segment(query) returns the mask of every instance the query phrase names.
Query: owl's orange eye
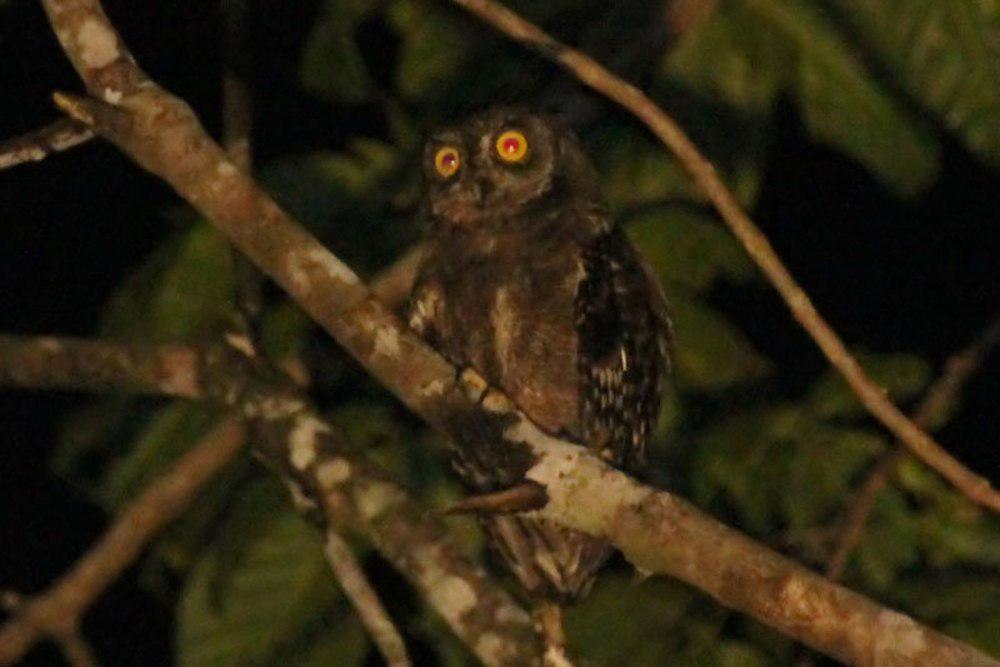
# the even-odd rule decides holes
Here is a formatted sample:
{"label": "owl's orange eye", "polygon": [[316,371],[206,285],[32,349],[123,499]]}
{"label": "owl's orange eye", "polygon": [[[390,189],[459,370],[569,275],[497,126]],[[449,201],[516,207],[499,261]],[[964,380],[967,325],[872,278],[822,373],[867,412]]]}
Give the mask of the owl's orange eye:
{"label": "owl's orange eye", "polygon": [[444,178],[448,178],[452,176],[459,170],[461,163],[459,152],[453,147],[447,146],[438,150],[435,156],[434,162],[436,171]]}
{"label": "owl's orange eye", "polygon": [[504,161],[510,163],[517,163],[524,159],[527,153],[528,147],[528,141],[524,134],[516,130],[509,130],[502,133],[497,137],[495,146],[498,156]]}

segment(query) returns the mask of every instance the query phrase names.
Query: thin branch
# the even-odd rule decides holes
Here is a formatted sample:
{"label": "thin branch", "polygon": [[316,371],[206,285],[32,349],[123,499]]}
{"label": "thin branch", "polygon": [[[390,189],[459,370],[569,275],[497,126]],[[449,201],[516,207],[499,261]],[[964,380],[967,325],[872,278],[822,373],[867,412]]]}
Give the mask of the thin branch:
{"label": "thin branch", "polygon": [[[955,403],[964,385],[980,366],[983,359],[992,347],[1000,343],[1000,317],[997,317],[973,343],[947,360],[944,372],[929,388],[923,400],[914,413],[914,421],[923,428],[928,428]],[[849,559],[860,543],[869,517],[882,490],[886,487],[902,460],[906,459],[907,449],[900,444],[893,450],[885,454],[860,487],[848,511],[848,517],[838,538],[836,546],[826,564],[825,575],[833,581],[838,581],[842,575]]]}
{"label": "thin branch", "polygon": [[[253,117],[250,91],[245,79],[249,70],[248,35],[248,8],[246,0],[220,0],[220,7],[224,18],[222,98],[223,144],[227,154],[236,167],[247,173],[252,173],[252,131]],[[235,285],[235,300],[238,311],[242,314],[251,330],[256,327],[263,307],[260,273],[248,259],[237,251],[232,250]]]}
{"label": "thin branch", "polygon": [[327,531],[326,535],[325,554],[346,594],[350,599],[386,662],[391,667],[405,667],[411,664],[403,639],[392,622],[348,544],[335,531]]}
{"label": "thin branch", "polygon": [[197,351],[188,347],[173,345],[154,346],[137,344],[103,342],[69,338],[44,337],[30,338],[0,335],[0,384],[32,388],[67,388],[100,391],[114,390],[125,392],[164,395],[185,398],[195,398],[201,396]]}
{"label": "thin branch", "polygon": [[[187,105],[150,81],[135,65],[95,0],[43,0],[56,33],[91,93],[116,102],[114,106],[61,94],[56,100],[73,117],[86,121],[145,168],[163,178],[276,281],[359,362],[412,409],[459,444],[502,447],[511,461],[524,467],[522,476],[545,486],[551,499],[539,516],[608,539],[642,570],[674,575],[710,593],[723,604],[744,611],[779,630],[838,659],[861,664],[997,665],[991,658],[816,575],[715,521],[673,495],[646,487],[605,464],[582,447],[554,439],[537,428],[502,394],[489,388],[475,371],[460,374],[377,301],[351,270],[283,212],[254,182],[228,161],[220,148],[210,140]],[[328,434],[306,412],[296,411],[285,466],[308,476],[301,483],[318,482],[321,491],[330,492],[353,466],[331,443],[329,458],[321,457]],[[437,571],[419,588],[433,602],[449,599],[460,620],[480,611],[481,601],[450,577]],[[392,490],[369,482],[358,505],[360,513],[391,522],[399,517]],[[422,549],[407,549],[396,557],[411,564],[428,556]],[[503,644],[503,639],[483,634],[474,647]],[[414,543],[409,540],[393,540],[391,547]]]}
{"label": "thin branch", "polygon": [[[173,346],[168,349],[187,360],[185,374],[192,379],[190,397],[213,400],[244,415],[254,429],[254,451],[285,478],[300,511],[313,519],[320,509],[325,537],[337,539],[336,530],[359,530],[422,594],[485,665],[526,665],[541,653],[528,614],[478,566],[469,561],[450,538],[445,527],[414,502],[403,489],[376,470],[343,441],[341,436],[308,404],[299,387],[282,384],[280,377],[256,378],[252,368],[256,352],[250,342],[230,333],[220,346],[201,351]],[[98,350],[101,358],[146,360],[159,358],[162,347],[48,338],[42,340],[0,336],[0,384],[39,387],[156,392],[161,386],[154,373],[151,378],[144,363],[122,363],[113,375],[95,363],[79,363],[78,353]],[[5,628],[0,629],[0,665],[23,654],[40,635],[16,641],[22,631]],[[32,363],[33,372],[14,374],[26,355],[41,347],[46,350],[47,374],[43,363]]]}
{"label": "thin branch", "polygon": [[677,124],[639,89],[616,76],[588,56],[568,47],[506,8],[489,0],[452,0],[511,38],[571,71],[580,81],[625,108],[645,123],[654,134],[670,149],[699,189],[712,203],[722,218],[784,300],[795,318],[809,334],[870,412],[920,459],[943,476],[970,499],[1000,513],[1000,496],[987,479],[969,470],[905,415],[888,399],[885,391],[868,376],[787,269],[765,236],[753,222],[707,160]]}
{"label": "thin branch", "polygon": [[56,638],[64,658],[71,667],[97,667],[98,663],[96,656],[92,648],[79,631],[79,630]]}
{"label": "thin branch", "polygon": [[827,561],[824,571],[826,577],[835,582],[841,579],[848,560],[861,541],[868,518],[873,510],[878,497],[888,484],[891,476],[905,457],[906,451],[905,447],[896,447],[882,457],[858,490],[850,506],[845,524],[837,538],[836,545]]}
{"label": "thin branch", "polygon": [[[79,631],[79,627],[73,625],[72,629],[60,629],[61,634],[53,634],[51,638],[58,646],[66,662],[73,667],[94,667],[98,664],[93,650]],[[0,594],[0,607],[10,615],[18,614],[25,602],[23,596],[13,591],[5,591]]]}
{"label": "thin branch", "polygon": [[[10,664],[21,658],[35,642],[45,638],[62,642],[76,634],[83,615],[96,599],[140,554],[155,535],[187,510],[201,489],[221,471],[238,453],[245,439],[242,425],[237,419],[227,418],[220,421],[198,445],[178,459],[169,471],[150,485],[126,507],[102,536],[80,560],[47,590],[24,601],[0,629],[0,664]],[[79,643],[73,642],[74,655],[83,656]]]}
{"label": "thin branch", "polygon": [[[225,21],[223,91],[223,144],[230,159],[238,168],[247,173],[252,172],[252,104],[250,91],[245,79],[249,69],[247,35],[248,6],[246,0],[220,0]],[[403,640],[345,540],[331,527],[325,529],[325,554],[335,575],[385,660],[392,667],[404,667],[411,664]],[[253,323],[262,310],[261,278],[258,270],[245,256],[234,249],[234,265],[236,270],[237,304],[249,323]]]}
{"label": "thin branch", "polygon": [[250,92],[245,80],[248,69],[247,30],[248,9],[246,0],[220,0],[225,26],[223,45],[224,70],[223,75],[223,144],[232,161],[242,170],[249,172],[252,164],[252,145],[251,141],[252,125],[252,108]]}
{"label": "thin branch", "polygon": [[70,149],[95,137],[95,133],[87,126],[68,119],[61,119],[47,126],[4,142],[0,143],[0,171],[23,163],[41,161],[51,154]]}

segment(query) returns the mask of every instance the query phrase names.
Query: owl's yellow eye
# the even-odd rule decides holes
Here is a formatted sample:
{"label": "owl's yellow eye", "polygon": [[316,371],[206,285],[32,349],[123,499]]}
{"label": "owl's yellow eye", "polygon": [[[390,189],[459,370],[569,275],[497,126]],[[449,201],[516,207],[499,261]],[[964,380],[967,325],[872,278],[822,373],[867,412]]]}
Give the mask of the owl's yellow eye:
{"label": "owl's yellow eye", "polygon": [[504,161],[510,163],[517,163],[524,159],[527,153],[528,147],[528,141],[524,134],[516,130],[509,130],[501,133],[497,138],[495,146],[498,156]]}
{"label": "owl's yellow eye", "polygon": [[434,159],[435,168],[439,175],[445,178],[453,176],[459,169],[461,165],[461,161],[459,153],[457,149],[449,145],[438,150]]}

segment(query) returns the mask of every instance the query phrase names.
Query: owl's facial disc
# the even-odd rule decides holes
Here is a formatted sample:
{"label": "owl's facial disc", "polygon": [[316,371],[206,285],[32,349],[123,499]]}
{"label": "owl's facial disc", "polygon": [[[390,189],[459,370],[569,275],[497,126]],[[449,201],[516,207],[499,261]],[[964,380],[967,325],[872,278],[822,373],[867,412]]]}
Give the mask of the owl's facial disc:
{"label": "owl's facial disc", "polygon": [[433,218],[454,227],[469,229],[499,229],[518,224],[521,214],[544,198],[551,190],[557,158],[557,139],[542,118],[530,113],[498,110],[475,117],[456,127],[437,133],[428,144],[424,158],[428,177],[428,211]]}

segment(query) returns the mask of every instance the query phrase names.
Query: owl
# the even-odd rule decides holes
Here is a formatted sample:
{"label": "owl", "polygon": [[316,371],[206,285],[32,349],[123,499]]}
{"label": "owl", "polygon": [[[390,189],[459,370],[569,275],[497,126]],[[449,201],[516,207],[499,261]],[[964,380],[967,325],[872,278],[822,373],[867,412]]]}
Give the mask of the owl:
{"label": "owl", "polygon": [[[425,148],[427,246],[408,309],[410,326],[456,366],[475,369],[492,386],[501,389],[535,424],[552,435],[582,444],[614,466],[634,474],[644,471],[646,446],[658,412],[662,382],[668,363],[669,322],[661,289],[630,242],[609,216],[595,171],[575,137],[555,119],[518,108],[491,109],[432,135]],[[564,602],[583,596],[611,550],[606,541],[546,521],[515,514],[492,513],[479,516],[489,540],[524,588],[536,597]],[[517,484],[524,468],[483,441],[454,443],[453,464],[472,494],[493,494]]]}

